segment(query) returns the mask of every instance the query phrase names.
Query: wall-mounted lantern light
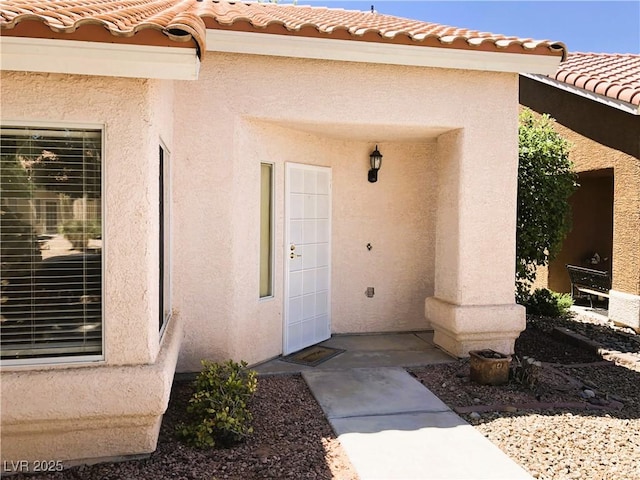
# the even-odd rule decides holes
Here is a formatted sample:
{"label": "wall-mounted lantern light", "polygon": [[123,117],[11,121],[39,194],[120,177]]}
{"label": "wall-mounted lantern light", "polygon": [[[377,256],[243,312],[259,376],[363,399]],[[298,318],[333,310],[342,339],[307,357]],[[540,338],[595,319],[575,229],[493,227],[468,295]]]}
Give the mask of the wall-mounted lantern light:
{"label": "wall-mounted lantern light", "polygon": [[377,144],[375,149],[370,155],[370,164],[371,168],[368,173],[368,181],[372,183],[377,182],[378,171],[381,167],[382,159],[382,154],[378,150]]}

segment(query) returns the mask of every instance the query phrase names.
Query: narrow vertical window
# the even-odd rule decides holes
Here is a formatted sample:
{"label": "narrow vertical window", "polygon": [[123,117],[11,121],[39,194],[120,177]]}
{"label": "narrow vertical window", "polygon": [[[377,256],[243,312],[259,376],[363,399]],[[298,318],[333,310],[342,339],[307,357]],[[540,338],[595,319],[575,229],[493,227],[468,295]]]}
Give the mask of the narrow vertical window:
{"label": "narrow vertical window", "polygon": [[170,182],[169,159],[168,151],[161,144],[159,147],[159,283],[159,327],[161,331],[169,318],[171,313],[170,250]]}
{"label": "narrow vertical window", "polygon": [[269,297],[273,295],[273,165],[262,163],[261,168],[260,226],[260,298]]}

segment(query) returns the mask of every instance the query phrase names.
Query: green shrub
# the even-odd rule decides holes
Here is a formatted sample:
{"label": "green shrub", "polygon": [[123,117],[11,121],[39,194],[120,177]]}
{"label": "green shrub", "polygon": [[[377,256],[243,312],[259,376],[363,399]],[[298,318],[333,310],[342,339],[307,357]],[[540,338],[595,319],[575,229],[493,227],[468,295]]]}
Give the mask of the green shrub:
{"label": "green shrub", "polygon": [[528,314],[555,318],[566,317],[569,315],[569,308],[573,305],[573,301],[570,295],[551,291],[552,290],[546,289],[536,289],[523,303],[527,310]]}
{"label": "green shrub", "polygon": [[247,368],[246,362],[237,363],[230,360],[223,363],[215,363],[207,361],[202,361],[203,369],[195,380],[195,391],[190,400],[187,409],[190,421],[177,425],[177,434],[189,444],[200,448],[221,446],[225,447],[241,441],[254,431],[251,426],[252,415],[248,407],[248,403],[257,388],[256,372]]}

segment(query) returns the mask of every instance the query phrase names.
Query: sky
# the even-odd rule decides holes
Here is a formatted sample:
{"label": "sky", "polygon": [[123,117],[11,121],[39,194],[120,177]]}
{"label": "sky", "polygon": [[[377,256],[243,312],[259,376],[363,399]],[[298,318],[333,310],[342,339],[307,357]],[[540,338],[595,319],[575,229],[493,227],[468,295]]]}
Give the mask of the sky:
{"label": "sky", "polygon": [[[564,42],[570,52],[625,53],[640,54],[640,0],[610,1],[595,1],[573,0],[564,1],[548,0],[527,1],[523,0],[504,0],[498,1],[476,0],[467,1],[457,0],[436,1],[418,0],[297,0],[297,4],[370,11],[372,5],[380,13],[475,30],[520,37]],[[288,0],[279,3],[293,3]]]}

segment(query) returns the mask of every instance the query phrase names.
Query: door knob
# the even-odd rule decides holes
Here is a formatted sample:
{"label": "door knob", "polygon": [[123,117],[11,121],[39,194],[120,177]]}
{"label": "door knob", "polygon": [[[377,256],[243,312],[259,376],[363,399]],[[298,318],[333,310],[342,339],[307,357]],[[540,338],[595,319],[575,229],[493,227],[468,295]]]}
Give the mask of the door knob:
{"label": "door knob", "polygon": [[290,258],[293,259],[299,257],[303,256],[302,255],[296,254],[292,251],[290,254]]}

